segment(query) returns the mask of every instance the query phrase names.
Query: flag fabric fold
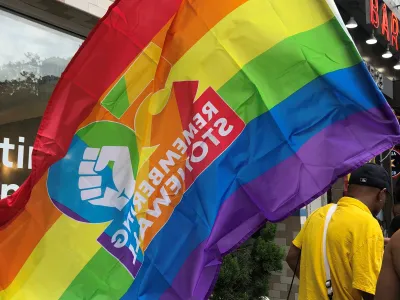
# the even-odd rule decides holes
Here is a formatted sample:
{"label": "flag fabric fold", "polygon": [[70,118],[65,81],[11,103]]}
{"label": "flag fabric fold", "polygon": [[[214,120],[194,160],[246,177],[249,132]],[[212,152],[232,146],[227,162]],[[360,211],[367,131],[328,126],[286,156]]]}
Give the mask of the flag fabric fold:
{"label": "flag fabric fold", "polygon": [[384,97],[374,83],[341,21],[325,0],[136,0],[120,0],[115,2],[87,39],[62,76],[48,104],[34,146],[31,175],[16,193],[0,202],[0,260],[0,298],[5,299],[147,299],[207,299],[216,280],[223,256],[235,249],[267,221],[275,222],[283,219],[326,191],[333,182],[400,141],[399,125]]}

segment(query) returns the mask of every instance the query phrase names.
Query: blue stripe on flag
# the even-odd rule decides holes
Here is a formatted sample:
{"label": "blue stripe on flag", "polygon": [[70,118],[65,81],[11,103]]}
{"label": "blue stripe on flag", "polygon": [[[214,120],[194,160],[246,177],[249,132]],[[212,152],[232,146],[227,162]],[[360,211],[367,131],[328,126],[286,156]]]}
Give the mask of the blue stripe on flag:
{"label": "blue stripe on flag", "polygon": [[[158,299],[171,284],[182,265],[193,250],[209,236],[219,209],[223,202],[241,186],[251,181],[294,154],[310,138],[327,127],[355,113],[383,105],[386,101],[371,81],[363,62],[355,66],[327,74],[314,80],[268,112],[251,121],[236,141],[198,178],[196,182],[186,193],[167,223],[154,239],[146,251],[145,260],[136,280],[122,299],[137,299],[148,300]],[[350,82],[359,84],[347,84]],[[299,111],[305,112],[299,115]],[[226,170],[232,170],[228,174]]]}

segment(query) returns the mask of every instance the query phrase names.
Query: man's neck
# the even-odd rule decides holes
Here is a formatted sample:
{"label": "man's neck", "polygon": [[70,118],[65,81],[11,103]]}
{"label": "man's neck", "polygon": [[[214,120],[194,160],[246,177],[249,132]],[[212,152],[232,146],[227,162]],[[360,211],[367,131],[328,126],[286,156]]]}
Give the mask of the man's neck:
{"label": "man's neck", "polygon": [[374,214],[371,208],[373,206],[369,203],[371,202],[364,197],[365,196],[359,195],[353,195],[349,194],[348,197],[355,199],[359,201],[364,204],[368,208],[372,215],[374,215]]}

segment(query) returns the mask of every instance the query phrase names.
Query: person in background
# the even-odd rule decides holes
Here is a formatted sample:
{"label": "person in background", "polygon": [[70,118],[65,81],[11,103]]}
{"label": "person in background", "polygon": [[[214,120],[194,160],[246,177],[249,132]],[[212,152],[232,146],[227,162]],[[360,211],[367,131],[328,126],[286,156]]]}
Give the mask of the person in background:
{"label": "person in background", "polygon": [[[400,216],[400,202],[396,202],[393,207],[393,213],[394,217],[399,216]],[[396,199],[398,199],[397,197],[400,197],[400,195],[397,195],[397,192],[396,195]]]}
{"label": "person in background", "polygon": [[388,232],[389,238],[391,238],[400,228],[400,215],[396,215],[392,220],[390,224]]}
{"label": "person in background", "polygon": [[400,216],[400,180],[397,180],[394,187],[394,195],[395,201],[392,209],[393,215],[394,217],[399,216]]}
{"label": "person in background", "polygon": [[393,236],[390,241],[385,251],[381,273],[380,273],[377,285],[375,300],[396,300],[400,299],[400,280],[399,276],[400,272],[400,231],[397,231]]}
{"label": "person in background", "polygon": [[388,238],[385,238],[385,246],[389,242],[391,237],[396,231],[400,229],[400,180],[397,180],[394,190],[395,200],[395,202],[392,209],[393,216],[394,216],[388,229]]}
{"label": "person in background", "polygon": [[[385,230],[384,226],[384,222],[382,221],[377,217],[376,218],[379,224],[381,229],[384,236],[384,244],[385,246],[389,243],[390,239],[390,237],[385,237],[385,234],[387,234],[387,230]],[[382,211],[381,212],[382,214]]]}
{"label": "person in background", "polygon": [[385,231],[383,223],[383,221],[380,221],[379,219],[377,220],[380,226],[382,232],[384,236],[384,245],[386,246],[390,241],[390,237],[385,237],[385,235],[387,231]]}
{"label": "person in background", "polygon": [[[381,211],[384,206],[390,185],[390,177],[383,167],[374,164],[368,163],[352,173],[349,181],[348,196],[339,200],[336,212],[333,215],[328,227],[326,244],[328,261],[331,271],[331,278],[333,290],[333,299],[348,300],[369,300],[374,298],[378,276],[381,268],[384,248],[384,239],[379,223],[374,217]],[[308,219],[300,232],[291,245],[286,259],[289,266],[300,279],[299,300],[315,300],[328,299],[328,292],[326,286],[326,277],[322,247],[323,233],[326,215],[332,204],[330,204],[315,211]],[[299,261],[300,268],[296,268]]]}
{"label": "person in background", "polygon": [[388,229],[388,234],[389,238],[385,238],[385,245],[389,242],[394,233],[398,231],[400,228],[400,180],[397,180],[394,191],[395,199],[396,200],[393,206],[392,211],[394,217],[391,222],[391,223]]}

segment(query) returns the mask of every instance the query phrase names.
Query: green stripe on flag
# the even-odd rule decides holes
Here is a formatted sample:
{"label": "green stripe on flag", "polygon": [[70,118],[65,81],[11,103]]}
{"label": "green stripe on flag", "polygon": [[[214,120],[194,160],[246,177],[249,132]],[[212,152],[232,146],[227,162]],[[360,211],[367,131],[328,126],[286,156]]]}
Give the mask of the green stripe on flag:
{"label": "green stripe on flag", "polygon": [[125,77],[122,77],[117,83],[111,90],[101,103],[101,105],[117,118],[121,118],[124,113],[126,112],[130,105],[126,88],[126,84]]}
{"label": "green stripe on flag", "polygon": [[97,299],[108,300],[120,299],[126,292],[133,282],[133,278],[120,262],[105,250],[102,247],[72,282],[59,300],[70,300]]}
{"label": "green stripe on flag", "polygon": [[361,58],[353,44],[336,19],[332,20],[311,30],[296,35],[286,39],[248,63],[247,65],[218,90],[219,95],[236,111],[243,120],[247,123],[277,105],[298,90],[316,78],[325,74],[353,66],[361,62]]}

